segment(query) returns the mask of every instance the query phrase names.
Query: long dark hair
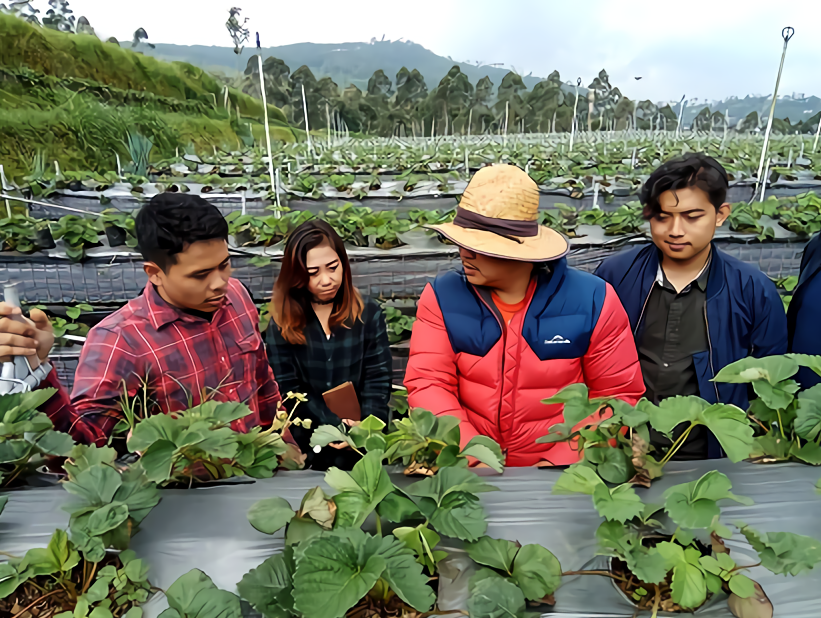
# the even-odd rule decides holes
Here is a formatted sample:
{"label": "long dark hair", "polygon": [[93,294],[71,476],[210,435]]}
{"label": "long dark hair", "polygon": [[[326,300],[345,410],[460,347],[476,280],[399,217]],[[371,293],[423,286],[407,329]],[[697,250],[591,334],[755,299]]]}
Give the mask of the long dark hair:
{"label": "long dark hair", "polygon": [[310,276],[307,266],[307,252],[326,241],[337,254],[343,271],[343,282],[334,300],[333,310],[329,320],[329,325],[332,329],[341,325],[349,328],[357,319],[361,319],[364,307],[363,301],[358,291],[353,285],[349,262],[342,239],[328,223],[319,219],[313,219],[298,226],[287,239],[281,269],[274,286],[270,310],[273,320],[279,328],[284,339],[293,344],[305,344],[304,328],[307,322],[307,314],[311,301],[308,286]]}

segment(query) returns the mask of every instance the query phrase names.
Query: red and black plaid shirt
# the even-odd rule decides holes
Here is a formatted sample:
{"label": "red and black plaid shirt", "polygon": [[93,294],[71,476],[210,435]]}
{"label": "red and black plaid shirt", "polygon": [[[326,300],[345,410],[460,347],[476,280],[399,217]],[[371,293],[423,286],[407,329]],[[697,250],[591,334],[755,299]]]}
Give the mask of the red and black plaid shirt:
{"label": "red and black plaid shirt", "polygon": [[92,328],[81,353],[71,400],[52,371],[42,387],[54,386],[60,390],[43,408],[60,431],[69,431],[79,442],[104,444],[118,421],[123,418],[120,402],[125,389],[131,399],[141,391],[145,381],[157,410],[166,413],[184,410],[202,403],[204,394],[209,400],[245,402],[254,414],[234,423],[234,429],[243,432],[256,425],[271,424],[281,398],[259,331],[257,309],[242,284],[231,278],[225,302],[213,315],[211,322],[185,313],[165,302],[149,282],[143,294]]}

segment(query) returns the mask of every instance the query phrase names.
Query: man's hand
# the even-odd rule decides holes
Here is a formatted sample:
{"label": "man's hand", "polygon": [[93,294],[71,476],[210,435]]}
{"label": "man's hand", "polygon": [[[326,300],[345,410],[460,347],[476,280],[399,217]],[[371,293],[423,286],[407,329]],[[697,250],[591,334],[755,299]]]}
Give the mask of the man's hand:
{"label": "man's hand", "polygon": [[[54,343],[53,329],[47,315],[38,309],[31,309],[31,319],[23,318],[21,309],[0,301],[0,362],[8,362],[15,356],[38,357],[40,361],[45,361]],[[24,321],[11,320],[15,316],[19,316]]]}
{"label": "man's hand", "polygon": [[[350,448],[350,445],[346,442],[334,442],[329,444],[329,446],[335,449],[340,450]],[[346,426],[351,427],[357,426],[362,422],[349,419],[342,419],[342,423]]]}

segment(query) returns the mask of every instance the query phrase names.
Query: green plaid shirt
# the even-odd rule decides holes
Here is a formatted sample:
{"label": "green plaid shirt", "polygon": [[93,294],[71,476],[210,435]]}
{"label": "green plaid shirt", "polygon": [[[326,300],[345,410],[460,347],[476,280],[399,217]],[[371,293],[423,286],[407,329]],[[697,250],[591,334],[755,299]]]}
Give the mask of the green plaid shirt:
{"label": "green plaid shirt", "polygon": [[392,362],[385,318],[379,305],[371,298],[364,298],[365,304],[362,318],[349,328],[338,327],[328,339],[313,311],[309,310],[305,329],[306,345],[294,345],[285,341],[273,319],[266,333],[266,339],[268,358],[283,397],[289,392],[299,392],[307,395],[309,401],[300,405],[295,415],[300,418],[310,418],[314,424],[338,424],[339,420],[324,403],[322,393],[349,381],[353,384],[359,400],[362,417],[373,415],[387,422],[392,376]]}

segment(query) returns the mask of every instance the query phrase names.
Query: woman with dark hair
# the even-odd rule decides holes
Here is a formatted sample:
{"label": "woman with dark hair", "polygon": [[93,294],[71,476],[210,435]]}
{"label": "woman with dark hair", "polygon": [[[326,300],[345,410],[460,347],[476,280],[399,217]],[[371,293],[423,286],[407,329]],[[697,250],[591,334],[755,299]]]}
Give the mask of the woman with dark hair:
{"label": "woman with dark hair", "polygon": [[287,239],[280,273],[275,283],[271,305],[272,320],[266,335],[268,357],[282,393],[299,392],[307,395],[308,401],[299,408],[298,417],[312,420],[311,429],[292,427],[293,436],[307,457],[306,466],[322,470],[332,466],[350,469],[358,459],[352,451],[339,445],[314,453],[309,444],[312,430],[320,424],[356,424],[351,420],[342,421],[326,404],[322,394],[350,382],[356,394],[362,418],[373,415],[387,422],[392,375],[390,350],[385,319],[379,305],[371,299],[362,297],[353,284],[348,258],[342,240],[329,224],[321,220],[311,220],[299,226]]}

